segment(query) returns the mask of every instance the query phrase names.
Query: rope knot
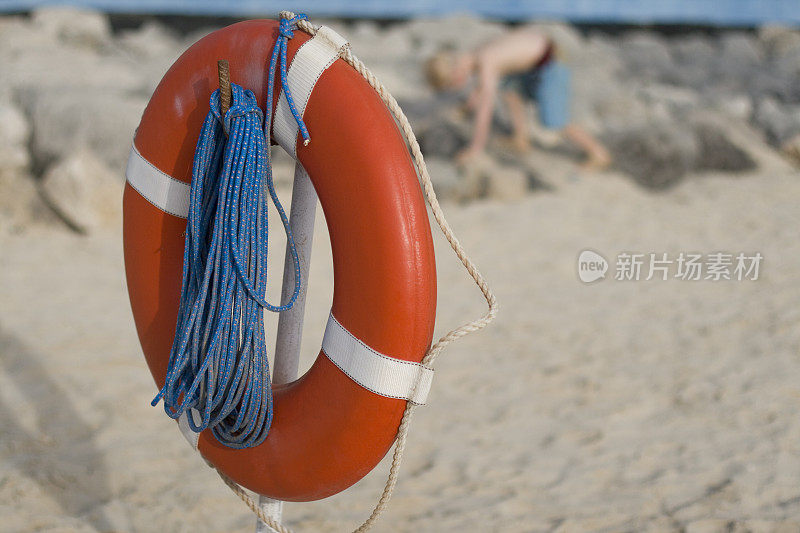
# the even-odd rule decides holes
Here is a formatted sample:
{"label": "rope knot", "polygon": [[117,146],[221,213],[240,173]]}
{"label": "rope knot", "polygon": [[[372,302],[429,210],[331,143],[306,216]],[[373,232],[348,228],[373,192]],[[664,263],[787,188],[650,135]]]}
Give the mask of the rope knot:
{"label": "rope knot", "polygon": [[256,114],[260,123],[263,119],[263,113],[257,103],[256,98],[253,92],[232,84],[232,89],[237,91],[236,96],[232,98],[233,102],[226,113],[222,115],[222,106],[221,102],[220,89],[215,90],[212,94],[210,100],[210,111],[223,127],[226,134],[229,134],[231,125],[234,119],[250,114]]}
{"label": "rope knot", "polygon": [[279,36],[286,39],[294,38],[293,28],[300,20],[308,20],[307,15],[302,13],[289,17],[283,13],[279,23]]}
{"label": "rope knot", "polygon": [[292,28],[292,21],[295,19],[284,19],[286,18],[280,20],[279,27],[279,33],[281,37],[288,39],[293,38],[294,34]]}

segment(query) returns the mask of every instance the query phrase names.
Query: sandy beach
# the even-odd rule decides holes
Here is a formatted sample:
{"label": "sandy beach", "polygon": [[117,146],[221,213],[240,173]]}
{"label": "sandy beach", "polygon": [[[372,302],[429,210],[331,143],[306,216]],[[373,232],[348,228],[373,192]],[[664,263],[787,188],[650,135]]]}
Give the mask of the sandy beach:
{"label": "sandy beach", "polygon": [[[429,405],[417,411],[396,496],[378,531],[796,531],[800,527],[799,380],[797,309],[800,246],[796,238],[800,184],[794,171],[779,170],[735,178],[704,175],[660,196],[647,193],[617,175],[574,175],[554,190],[511,203],[484,202],[445,206],[455,227],[496,291],[503,309],[495,325],[457,344],[440,359]],[[62,230],[41,229],[2,237],[0,263],[2,373],[0,379],[0,513],[6,531],[249,531],[254,518],[182,439],[173,422],[148,403],[156,389],[143,362],[126,298],[119,229],[85,239]],[[612,256],[622,251],[761,251],[764,260],[758,281],[602,281],[586,286],[576,278],[576,257],[586,247]],[[362,519],[381,490],[386,463],[353,488],[324,502],[286,505],[288,523],[303,530],[332,531],[351,527]],[[441,238],[437,238],[440,293],[438,332],[481,312],[481,301]],[[330,254],[322,219],[318,222],[303,362],[308,365],[317,352],[330,300]]]}

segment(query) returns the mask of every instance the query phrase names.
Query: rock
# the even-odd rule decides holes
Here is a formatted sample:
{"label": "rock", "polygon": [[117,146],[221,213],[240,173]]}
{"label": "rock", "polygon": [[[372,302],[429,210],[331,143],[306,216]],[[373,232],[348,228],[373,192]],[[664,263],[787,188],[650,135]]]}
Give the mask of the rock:
{"label": "rock", "polygon": [[433,183],[438,195],[448,199],[464,203],[480,199],[492,199],[502,201],[512,201],[520,199],[530,191],[535,180],[523,169],[513,164],[506,164],[485,154],[474,158],[469,164],[462,168],[458,168],[451,162],[442,158],[430,158],[426,159]]}
{"label": "rock", "polygon": [[722,34],[719,39],[720,51],[720,60],[725,61],[734,60],[743,65],[754,65],[764,61],[764,52],[758,40],[750,34],[739,32],[727,32]]}
{"label": "rock", "polygon": [[429,127],[431,125],[444,120],[453,122],[464,121],[464,113],[457,110],[462,107],[463,101],[458,95],[448,92],[436,94],[427,98],[406,99],[402,98],[398,98],[398,102],[405,114],[414,125],[415,131]]}
{"label": "rock", "polygon": [[[372,48],[379,42],[383,35],[383,31],[374,21],[368,20],[359,20],[350,26],[349,31],[344,35],[348,40],[354,53],[359,57],[363,59],[367,57],[371,52]],[[408,42],[412,45],[410,36],[408,36]]]}
{"label": "rock", "polygon": [[698,63],[690,63],[685,65],[677,65],[667,71],[662,75],[661,80],[667,83],[682,86],[690,87],[696,90],[700,90],[707,89],[710,82],[709,76],[707,68]]}
{"label": "rock", "polygon": [[769,520],[749,520],[743,524],[743,530],[747,533],[797,533],[800,529],[800,522],[792,520],[781,521]]}
{"label": "rock", "polygon": [[[776,71],[781,74],[786,78],[787,83],[794,85],[796,89],[798,76],[800,76],[800,42],[794,42],[791,46],[787,46],[781,49],[781,51],[774,56],[773,61]],[[795,91],[793,94],[793,102],[800,102],[800,95]]]}
{"label": "rock", "polygon": [[646,106],[650,107],[659,106],[663,106],[665,115],[672,116],[678,113],[687,114],[701,105],[700,98],[696,91],[688,88],[678,87],[670,85],[652,83],[645,86],[640,89],[639,94]]}
{"label": "rock", "polygon": [[434,94],[434,90],[427,82],[424,76],[424,70],[414,58],[390,58],[378,61],[366,61],[373,73],[392,94],[395,98],[410,99],[429,98]]}
{"label": "rock", "polygon": [[764,55],[756,39],[742,33],[726,33],[720,37],[720,52],[715,63],[714,73],[732,82],[738,82],[745,85],[752,75],[754,68],[761,64],[764,59]]}
{"label": "rock", "polygon": [[800,132],[800,106],[796,105],[793,106],[781,104],[775,100],[770,98],[766,98],[759,102],[754,115],[754,122],[765,131],[770,142],[777,146],[779,146]]}
{"label": "rock", "polygon": [[460,202],[464,203],[486,197],[487,170],[492,168],[494,164],[493,160],[485,154],[474,158],[466,167],[456,169],[458,172],[458,187],[454,195],[454,199]]}
{"label": "rock", "polygon": [[512,201],[519,200],[527,194],[529,189],[529,179],[527,174],[523,171],[515,167],[504,165],[497,165],[486,175],[485,197],[502,201]]}
{"label": "rock", "polygon": [[437,197],[441,200],[448,200],[464,203],[480,199],[488,198],[504,201],[517,200],[529,192],[530,188],[530,180],[526,172],[516,167],[498,162],[486,155],[475,157],[466,167],[459,169],[452,161],[439,157],[427,157],[426,162]]}
{"label": "rock", "polygon": [[63,159],[80,149],[85,148],[98,155],[121,178],[130,148],[134,132],[147,101],[143,98],[111,92],[103,92],[86,90],[58,91],[45,90],[32,101],[31,112],[33,129],[32,154],[35,171],[40,171],[56,160]]}
{"label": "rock", "polygon": [[503,34],[506,30],[504,25],[495,22],[491,22],[472,16],[462,14],[444,18],[422,18],[416,19],[404,25],[413,45],[422,58],[426,58],[445,46],[460,50],[471,50],[493,38]]}
{"label": "rock", "polygon": [[0,100],[0,173],[27,173],[30,163],[28,148],[31,128],[25,115],[15,106],[9,102]]}
{"label": "rock", "polygon": [[571,88],[573,94],[571,110],[572,117],[575,122],[596,130],[602,127],[604,120],[600,115],[599,109],[607,106],[609,101],[612,101],[629,92],[620,76],[624,71],[624,66],[619,57],[619,50],[606,39],[594,35],[585,45],[582,51],[577,55],[570,56],[569,63],[573,66],[572,70],[573,80]]}
{"label": "rock", "polygon": [[635,32],[626,36],[622,40],[620,51],[623,60],[626,64],[628,71],[635,75],[650,79],[660,79],[673,70],[674,66],[669,49],[664,39],[650,32]]}
{"label": "rock", "polygon": [[671,44],[671,49],[673,57],[676,63],[684,64],[691,63],[698,64],[703,67],[709,67],[718,57],[718,50],[713,38],[702,34],[692,34],[674,40]]}
{"label": "rock", "polygon": [[755,102],[766,98],[771,98],[783,103],[792,103],[798,101],[794,94],[796,90],[789,76],[783,74],[774,69],[762,68],[754,70],[752,77],[744,84],[740,84],[740,86],[746,86],[747,92],[751,95]]}
{"label": "rock", "polygon": [[[350,31],[347,37],[353,42],[361,40],[369,42],[371,40],[380,38],[381,29],[375,20],[363,19],[355,21],[350,27]],[[398,25],[403,28],[406,28],[406,25]]]}
{"label": "rock", "polygon": [[700,89],[708,85],[710,80],[709,73],[717,61],[719,52],[710,38],[702,35],[691,35],[684,38],[675,40],[672,44],[671,51],[674,62],[672,68],[667,71],[662,79],[666,82]]}
{"label": "rock", "polygon": [[725,131],[711,124],[701,123],[695,127],[695,136],[697,140],[698,148],[697,159],[695,165],[695,170],[703,170],[733,172],[742,172],[756,169],[756,163],[748,153],[729,139]]}
{"label": "rock", "polygon": [[[168,60],[174,56],[177,57],[177,53],[181,50],[181,46],[173,34],[165,27],[161,24],[154,21],[148,21],[139,28],[134,30],[129,30],[122,32],[118,40],[118,44],[124,49],[137,56],[143,56],[149,58],[166,57]],[[173,63],[170,60],[168,64]]]}
{"label": "rock", "polygon": [[783,154],[794,166],[800,167],[800,134],[798,134],[785,141],[780,147]]}
{"label": "rock", "polygon": [[754,125],[731,117],[722,113],[710,111],[705,111],[697,114],[693,120],[694,126],[710,125],[723,133],[731,143],[746,153],[749,158],[753,160],[755,166],[777,174],[787,174],[793,171],[791,163],[776,150],[774,146],[768,143],[763,132]]}
{"label": "rock", "polygon": [[685,533],[728,533],[731,529],[733,524],[729,521],[720,519],[706,519],[690,522],[685,529]]}
{"label": "rock", "polygon": [[0,232],[13,231],[18,231],[37,223],[45,223],[52,222],[53,218],[44,204],[36,188],[33,178],[28,174],[13,170],[0,170]]}
{"label": "rock", "polygon": [[111,36],[111,29],[107,17],[100,12],[63,6],[49,6],[36,9],[31,16],[34,27],[64,43],[98,49],[107,44]]}
{"label": "rock", "polygon": [[749,96],[742,94],[733,94],[729,95],[720,95],[716,100],[712,102],[719,110],[731,117],[744,121],[748,121],[753,113],[753,103]]}
{"label": "rock", "polygon": [[354,52],[360,57],[365,60],[381,61],[392,58],[405,58],[412,54],[414,47],[411,35],[402,27],[398,25],[389,28],[383,31],[379,35],[363,38],[358,40],[352,39],[352,44]]}
{"label": "rock", "polygon": [[102,524],[110,531],[130,531],[136,529],[131,519],[131,514],[129,508],[118,499],[114,499],[102,504],[93,505],[87,516],[89,523],[98,524]]}
{"label": "rock", "polygon": [[594,31],[588,35],[586,42],[587,47],[602,55],[611,56],[617,56],[620,51],[620,43],[617,39],[602,32]]}
{"label": "rock", "polygon": [[29,17],[17,16],[10,17],[4,16],[0,16],[0,43],[4,60],[8,63],[13,63],[18,53],[31,48],[54,47],[54,37],[39,30],[33,25]]}
{"label": "rock", "polygon": [[649,117],[655,112],[640,98],[641,93],[626,84],[615,84],[608,86],[602,86],[594,89],[591,97],[594,102],[592,109],[598,124],[604,131],[612,131],[626,129],[632,126],[646,121],[645,117]]}
{"label": "rock", "polygon": [[[613,80],[614,84],[618,85],[622,83],[621,76],[624,72],[625,65],[620,56],[620,48],[616,43],[604,37],[595,35],[584,42],[584,46],[581,52],[570,59],[569,63],[580,67],[580,71],[584,71],[593,79],[601,78],[597,82],[604,82],[608,80]],[[576,81],[580,78],[580,73],[576,72],[572,75],[577,76]]]}
{"label": "rock", "polygon": [[110,91],[120,90],[130,93],[141,89],[146,86],[143,75],[139,72],[139,64],[128,57],[115,53],[117,49],[111,40],[102,46],[102,51],[96,47],[79,46],[61,39],[44,31],[33,21],[15,21],[2,25],[0,32],[0,48],[3,57],[4,85],[12,91],[19,104],[28,104],[41,91],[47,89],[61,91],[77,88]]}
{"label": "rock", "polygon": [[758,38],[761,44],[768,54],[773,57],[780,56],[787,52],[800,47],[800,32],[795,29],[784,26],[776,25],[766,25],[758,29]]}
{"label": "rock", "polygon": [[61,219],[71,228],[81,233],[90,233],[109,226],[120,219],[123,182],[102,160],[89,151],[81,150],[61,160],[47,171],[41,183],[42,195],[46,202]]}
{"label": "rock", "polygon": [[24,114],[9,101],[0,98],[0,230],[24,228],[37,220],[46,220],[46,210],[36,189],[33,178],[30,174],[30,158],[28,148],[30,133],[30,126]]}
{"label": "rock", "polygon": [[[689,172],[701,171],[742,172],[754,169],[758,166],[748,144],[742,141],[743,135],[734,136],[732,128],[739,123],[720,114],[708,112],[697,117],[692,113],[676,113],[672,116],[639,123],[635,125],[610,131],[604,137],[613,155],[617,167],[633,177],[641,185],[654,190],[665,189],[677,183]],[[746,128],[744,124],[738,129]]]}
{"label": "rock", "polygon": [[184,36],[181,42],[180,49],[183,50],[188,49],[192,45],[209,34],[222,28],[220,26],[205,26],[189,32]]}
{"label": "rock", "polygon": [[438,157],[428,157],[425,159],[434,189],[439,200],[459,200],[463,194],[462,187],[462,181],[455,165],[446,159]]}
{"label": "rock", "polygon": [[469,140],[467,132],[450,122],[444,121],[438,121],[416,132],[419,144],[424,155],[429,156],[436,156],[448,158],[453,158],[461,150],[466,146]]}
{"label": "rock", "polygon": [[606,143],[614,157],[615,165],[621,170],[632,176],[638,183],[647,188],[655,190],[662,190],[677,184],[696,164],[699,148],[691,128],[681,123],[662,120],[620,131],[607,133],[605,137]]}

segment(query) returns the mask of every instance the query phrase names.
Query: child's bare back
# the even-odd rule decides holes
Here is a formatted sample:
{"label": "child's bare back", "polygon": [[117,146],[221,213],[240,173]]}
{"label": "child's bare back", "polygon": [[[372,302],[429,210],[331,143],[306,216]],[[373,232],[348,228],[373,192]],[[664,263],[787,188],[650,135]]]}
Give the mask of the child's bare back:
{"label": "child's bare back", "polygon": [[474,52],[477,68],[487,68],[493,70],[496,75],[503,76],[528,70],[537,64],[550,45],[549,39],[541,33],[529,28],[521,28],[507,33],[482,45]]}

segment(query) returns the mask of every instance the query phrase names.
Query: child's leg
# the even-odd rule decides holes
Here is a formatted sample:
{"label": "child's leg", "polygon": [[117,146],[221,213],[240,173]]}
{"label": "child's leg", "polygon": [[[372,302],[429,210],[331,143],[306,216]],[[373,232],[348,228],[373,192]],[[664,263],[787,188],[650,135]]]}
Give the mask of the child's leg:
{"label": "child's leg", "polygon": [[541,122],[545,127],[562,130],[566,137],[586,154],[587,160],[584,164],[584,168],[591,169],[599,169],[607,167],[611,162],[611,156],[604,146],[583,128],[574,124],[570,123],[569,111],[571,95],[571,73],[566,66],[557,61],[553,61],[540,69],[536,93],[537,101],[539,105]]}
{"label": "child's leg", "polygon": [[530,150],[530,134],[524,99],[515,91],[511,90],[503,91],[503,97],[509,113],[512,126],[512,139],[513,147],[521,151],[526,151]]}
{"label": "child's leg", "polygon": [[583,168],[597,170],[605,168],[609,166],[612,160],[609,152],[598,140],[583,128],[577,125],[571,124],[562,129],[567,138],[578,147],[586,154],[587,159],[583,165]]}

